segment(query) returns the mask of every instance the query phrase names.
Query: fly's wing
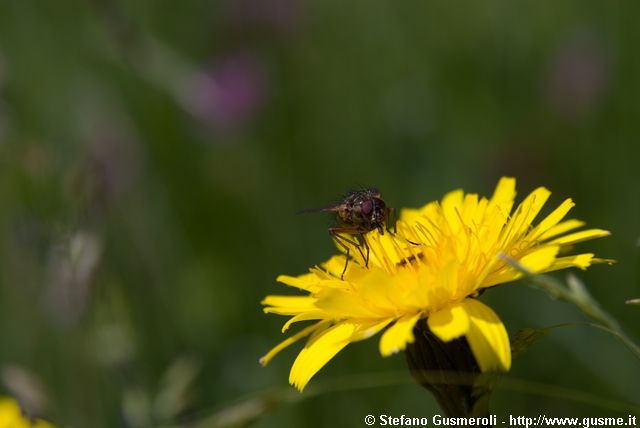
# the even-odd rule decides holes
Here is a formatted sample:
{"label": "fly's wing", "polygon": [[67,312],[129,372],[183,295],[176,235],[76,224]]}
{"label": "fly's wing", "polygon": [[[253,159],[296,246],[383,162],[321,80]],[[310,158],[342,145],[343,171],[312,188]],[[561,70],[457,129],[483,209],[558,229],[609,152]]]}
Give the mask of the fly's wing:
{"label": "fly's wing", "polygon": [[311,213],[328,212],[337,212],[344,208],[346,206],[343,204],[338,204],[336,205],[332,205],[321,207],[306,209],[297,212],[296,214],[307,214]]}

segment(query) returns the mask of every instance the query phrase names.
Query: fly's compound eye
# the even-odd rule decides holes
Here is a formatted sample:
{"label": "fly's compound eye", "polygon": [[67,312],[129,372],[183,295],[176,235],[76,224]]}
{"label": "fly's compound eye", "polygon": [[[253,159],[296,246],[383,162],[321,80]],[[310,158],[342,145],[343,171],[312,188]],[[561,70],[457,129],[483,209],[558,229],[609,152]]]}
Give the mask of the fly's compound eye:
{"label": "fly's compound eye", "polygon": [[368,217],[372,214],[373,210],[373,201],[369,200],[367,200],[362,203],[361,208],[361,212],[364,216]]}

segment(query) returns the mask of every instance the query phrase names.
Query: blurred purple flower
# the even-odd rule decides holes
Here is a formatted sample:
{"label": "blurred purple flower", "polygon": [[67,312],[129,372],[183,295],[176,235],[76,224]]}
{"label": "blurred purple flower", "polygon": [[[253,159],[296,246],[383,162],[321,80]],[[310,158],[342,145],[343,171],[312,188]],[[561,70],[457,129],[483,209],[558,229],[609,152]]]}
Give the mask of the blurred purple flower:
{"label": "blurred purple flower", "polygon": [[548,105],[558,114],[570,119],[577,119],[593,111],[609,84],[611,63],[608,50],[597,34],[585,31],[572,34],[561,41],[555,53],[550,60],[545,83],[545,94]]}
{"label": "blurred purple flower", "polygon": [[253,119],[265,100],[267,81],[264,65],[254,56],[247,54],[234,54],[220,61],[211,68],[210,72],[195,78],[190,82],[187,92],[187,104],[194,114],[206,121],[212,121],[215,126],[224,130],[235,129],[241,127]]}

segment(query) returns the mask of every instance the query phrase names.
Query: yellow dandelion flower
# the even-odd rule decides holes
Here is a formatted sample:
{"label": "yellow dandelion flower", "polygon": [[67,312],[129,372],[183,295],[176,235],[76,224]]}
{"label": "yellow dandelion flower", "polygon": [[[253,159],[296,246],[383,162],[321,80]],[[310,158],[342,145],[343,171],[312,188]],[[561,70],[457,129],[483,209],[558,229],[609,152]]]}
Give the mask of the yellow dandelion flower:
{"label": "yellow dandelion flower", "polygon": [[535,226],[533,221],[549,197],[550,191],[542,187],[533,191],[513,210],[515,195],[515,179],[505,177],[500,180],[491,199],[457,190],[447,194],[440,202],[432,202],[419,209],[403,209],[397,224],[397,234],[370,232],[364,237],[371,250],[367,264],[358,251],[350,251],[353,257],[343,278],[341,274],[345,263],[345,255],[338,255],[298,277],[281,275],[276,280],[306,292],[303,296],[270,295],[263,300],[264,311],[292,317],[284,324],[283,332],[298,320],[315,322],[282,342],[260,359],[266,365],[279,351],[307,336],[307,343],[294,361],[289,378],[290,383],[301,391],[320,369],[348,344],[368,338],[383,330],[378,347],[383,357],[403,350],[414,341],[414,328],[418,322],[424,322],[435,336],[445,342],[465,337],[482,373],[508,371],[511,365],[509,337],[501,320],[492,309],[475,298],[483,289],[519,279],[522,274],[506,263],[504,255],[514,259],[531,272],[545,272],[572,267],[584,269],[594,263],[606,262],[590,253],[563,255],[574,243],[610,235],[606,230],[592,229],[576,232],[584,223],[577,220],[562,220],[575,203],[567,199]]}
{"label": "yellow dandelion flower", "polygon": [[47,422],[37,419],[30,419],[24,416],[18,404],[14,399],[7,397],[0,397],[0,428],[53,428],[53,426]]}

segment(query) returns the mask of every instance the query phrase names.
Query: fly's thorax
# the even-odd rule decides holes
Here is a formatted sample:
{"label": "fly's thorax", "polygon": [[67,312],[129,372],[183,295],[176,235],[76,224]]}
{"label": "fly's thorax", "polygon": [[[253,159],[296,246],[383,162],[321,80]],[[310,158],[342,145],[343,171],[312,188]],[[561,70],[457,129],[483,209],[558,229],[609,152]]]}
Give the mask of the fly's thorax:
{"label": "fly's thorax", "polygon": [[352,210],[347,204],[343,204],[343,205],[339,207],[337,212],[338,216],[338,220],[343,223],[348,225],[353,224],[352,219]]}

